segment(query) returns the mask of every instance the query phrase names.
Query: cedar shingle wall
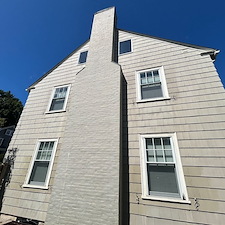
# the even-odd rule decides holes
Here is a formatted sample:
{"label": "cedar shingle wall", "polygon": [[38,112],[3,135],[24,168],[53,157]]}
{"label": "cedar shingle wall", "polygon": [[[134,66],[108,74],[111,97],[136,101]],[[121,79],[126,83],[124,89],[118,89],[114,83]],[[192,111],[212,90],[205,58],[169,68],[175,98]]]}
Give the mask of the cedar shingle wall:
{"label": "cedar shingle wall", "polygon": [[[45,221],[46,213],[48,209],[48,205],[50,198],[58,157],[61,150],[65,125],[67,118],[67,113],[70,109],[70,95],[67,104],[66,112],[46,114],[53,87],[66,84],[73,84],[77,72],[81,70],[84,65],[78,65],[79,53],[88,49],[88,43],[80,49],[65,61],[40,82],[31,91],[11,142],[9,148],[17,147],[18,150],[11,181],[6,191],[3,204],[2,213],[10,214],[22,217]],[[52,171],[48,190],[35,189],[31,188],[23,188],[22,186],[24,183],[28,170],[38,139],[49,139],[52,138],[59,138],[56,154]]]}
{"label": "cedar shingle wall", "polygon": [[[122,67],[123,73],[127,82],[127,116],[129,167],[130,225],[135,225],[140,224],[144,225],[151,224],[159,225],[204,224],[224,224],[225,216],[224,210],[225,206],[225,153],[224,149],[225,143],[225,96],[224,89],[212,62],[209,56],[201,56],[200,53],[205,51],[191,48],[137,35],[122,31],[119,31],[119,40],[132,39],[133,45],[133,52],[119,56],[119,63]],[[139,134],[147,134],[168,133],[177,132],[178,143],[181,157],[188,194],[192,205],[146,200],[141,200],[141,180],[140,169]],[[136,102],[136,86],[135,71],[142,70],[161,66],[164,67],[166,79],[170,100],[139,103]],[[194,203],[194,198],[198,199],[200,206],[197,212]],[[140,200],[140,205],[137,201],[137,194]]]}

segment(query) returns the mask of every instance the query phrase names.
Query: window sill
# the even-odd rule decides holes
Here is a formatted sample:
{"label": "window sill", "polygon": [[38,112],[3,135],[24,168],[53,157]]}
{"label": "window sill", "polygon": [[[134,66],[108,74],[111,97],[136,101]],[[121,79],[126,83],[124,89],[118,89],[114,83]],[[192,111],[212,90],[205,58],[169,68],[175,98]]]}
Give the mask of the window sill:
{"label": "window sill", "polygon": [[66,112],[66,110],[56,110],[54,111],[46,111],[45,114],[49,114],[56,113]]}
{"label": "window sill", "polygon": [[161,98],[148,99],[138,100],[137,99],[136,103],[140,103],[151,102],[160,101],[169,100],[172,98],[168,97],[163,98],[165,97]]}
{"label": "window sill", "polygon": [[131,50],[130,52],[120,53],[119,52],[118,56],[121,56],[133,53]]}
{"label": "window sill", "polygon": [[142,196],[142,199],[145,200],[161,201],[164,202],[178,203],[185,204],[191,204],[191,201],[187,200],[185,200],[174,198],[154,196]]}
{"label": "window sill", "polygon": [[24,188],[28,188],[39,189],[48,190],[48,187],[46,186],[41,186],[35,185],[25,184],[21,186]]}

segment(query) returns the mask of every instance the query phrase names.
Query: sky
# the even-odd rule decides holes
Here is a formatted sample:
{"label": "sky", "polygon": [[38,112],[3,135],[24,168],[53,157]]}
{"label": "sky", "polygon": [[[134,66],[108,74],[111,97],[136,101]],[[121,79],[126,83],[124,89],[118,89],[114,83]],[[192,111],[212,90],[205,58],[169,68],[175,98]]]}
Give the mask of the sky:
{"label": "sky", "polygon": [[92,21],[94,13],[108,7],[115,6],[117,11],[117,27],[126,30],[197,45],[219,49],[220,52],[216,60],[215,65],[222,81],[225,85],[225,0],[191,0],[187,1],[181,0],[80,0],[0,0],[0,89],[11,92],[15,97],[20,99],[24,105],[28,95],[25,89],[39,78],[88,39],[90,35]]}

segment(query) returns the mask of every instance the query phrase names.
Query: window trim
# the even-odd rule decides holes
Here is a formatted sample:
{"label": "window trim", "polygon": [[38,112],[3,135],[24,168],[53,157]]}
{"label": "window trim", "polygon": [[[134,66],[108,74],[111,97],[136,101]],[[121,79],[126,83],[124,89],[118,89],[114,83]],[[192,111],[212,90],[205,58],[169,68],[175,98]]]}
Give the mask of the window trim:
{"label": "window trim", "polygon": [[[189,200],[186,185],[184,176],[183,169],[180,156],[176,133],[165,133],[161,134],[139,134],[140,154],[141,175],[142,193],[142,199],[155,200],[173,202],[185,203],[189,204],[191,203]],[[171,142],[174,159],[175,163],[176,173],[177,178],[180,197],[180,198],[166,196],[150,195],[149,193],[148,182],[147,165],[146,160],[145,141],[146,138],[162,138],[165,137],[170,137],[172,141]]]}
{"label": "window trim", "polygon": [[[120,40],[119,39],[118,50],[118,54],[119,56],[129,54],[133,52],[133,41],[130,37],[130,39]],[[129,41],[130,40],[131,42],[131,51],[130,52],[120,53],[120,43],[122,42]]]}
{"label": "window trim", "polygon": [[[27,188],[44,189],[48,189],[50,178],[54,162],[54,158],[55,158],[56,151],[58,144],[58,138],[54,139],[41,139],[37,140],[34,150],[33,156],[32,157],[32,161],[31,159],[30,163],[26,177],[25,181],[22,187]],[[48,170],[46,176],[45,184],[43,185],[37,185],[29,184],[29,180],[31,176],[32,170],[34,166],[34,161],[35,163],[36,158],[39,148],[41,142],[51,142],[49,141],[53,142],[51,141],[55,142],[54,145],[54,149],[53,147],[51,158],[49,161],[49,165]]]}
{"label": "window trim", "polygon": [[[163,66],[158,66],[160,67],[157,67],[141,70],[136,71],[136,93],[137,103],[142,102],[146,102],[162,100],[168,100],[170,99],[167,86],[165,75],[164,68]],[[161,97],[152,98],[142,99],[141,94],[140,74],[141,73],[150,71],[154,71],[152,70],[157,70],[159,71],[159,75],[162,89],[163,96]]]}
{"label": "window trim", "polygon": [[[52,90],[50,99],[48,105],[46,113],[48,114],[50,113],[65,112],[66,110],[67,103],[68,99],[71,86],[71,84],[64,84],[66,85],[54,86]],[[57,88],[61,88],[64,87],[68,87],[64,103],[63,108],[59,110],[51,110],[50,112],[50,109],[53,99],[55,92],[55,91]]]}

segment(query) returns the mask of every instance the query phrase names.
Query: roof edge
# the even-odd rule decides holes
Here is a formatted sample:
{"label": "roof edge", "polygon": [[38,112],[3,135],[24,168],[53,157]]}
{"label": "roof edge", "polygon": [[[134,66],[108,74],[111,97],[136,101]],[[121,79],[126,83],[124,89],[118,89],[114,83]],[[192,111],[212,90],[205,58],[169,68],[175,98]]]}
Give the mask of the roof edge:
{"label": "roof edge", "polygon": [[148,37],[159,40],[164,41],[171,43],[180,45],[189,47],[194,48],[195,48],[208,51],[220,51],[217,49],[212,48],[196,45],[195,45],[187,43],[176,41],[164,38],[154,36],[150,35],[148,35],[136,32],[126,30],[122,29],[117,29],[120,31],[122,31],[130,33],[137,35],[142,35],[140,36]]}
{"label": "roof edge", "polygon": [[37,80],[29,86],[29,87],[25,90],[29,92],[30,90],[35,88],[34,86],[42,80],[49,74],[57,68],[70,57],[77,51],[85,45],[89,40],[89,39],[87,40],[82,44],[79,46],[68,55],[64,58],[58,63],[54,66],[47,72],[43,75]]}

